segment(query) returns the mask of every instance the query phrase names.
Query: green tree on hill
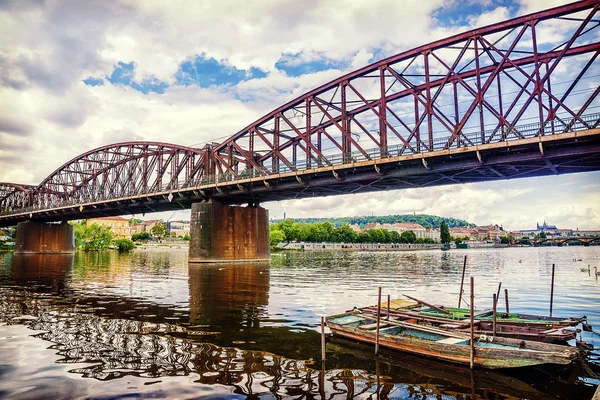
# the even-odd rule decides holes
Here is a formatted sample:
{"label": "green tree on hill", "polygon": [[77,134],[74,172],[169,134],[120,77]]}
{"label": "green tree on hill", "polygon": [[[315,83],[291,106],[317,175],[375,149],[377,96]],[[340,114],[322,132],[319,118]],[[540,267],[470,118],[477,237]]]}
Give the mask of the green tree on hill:
{"label": "green tree on hill", "polygon": [[451,237],[448,226],[445,221],[442,221],[440,228],[440,237],[442,244],[446,244],[450,243],[451,239]]}

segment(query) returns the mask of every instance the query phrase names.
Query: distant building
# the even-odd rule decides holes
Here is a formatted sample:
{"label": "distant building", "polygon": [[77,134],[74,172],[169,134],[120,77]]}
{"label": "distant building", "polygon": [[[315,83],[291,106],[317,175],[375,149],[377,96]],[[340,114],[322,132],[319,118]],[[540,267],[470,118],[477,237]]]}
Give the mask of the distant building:
{"label": "distant building", "polygon": [[89,225],[95,223],[102,226],[108,226],[116,238],[129,238],[131,235],[130,223],[129,220],[121,217],[100,217],[98,218],[88,219],[87,222]]}
{"label": "distant building", "polygon": [[536,223],[536,230],[523,230],[515,231],[516,234],[522,236],[533,237],[540,234],[542,232],[548,234],[552,237],[553,236],[562,236],[561,231],[565,231],[557,228],[556,225],[547,224],[545,220],[542,225]]}
{"label": "distant building", "polygon": [[572,235],[570,236],[589,237],[600,237],[600,230],[579,230],[578,227],[576,230],[572,230]]}
{"label": "distant building", "polygon": [[146,221],[143,221],[140,223],[132,227],[132,234],[144,232],[151,233],[152,228],[159,223],[163,223],[162,222],[161,220],[150,220]]}
{"label": "distant building", "polygon": [[167,227],[169,231],[169,234],[173,236],[182,236],[189,235],[190,233],[190,221],[171,221],[167,222]]}

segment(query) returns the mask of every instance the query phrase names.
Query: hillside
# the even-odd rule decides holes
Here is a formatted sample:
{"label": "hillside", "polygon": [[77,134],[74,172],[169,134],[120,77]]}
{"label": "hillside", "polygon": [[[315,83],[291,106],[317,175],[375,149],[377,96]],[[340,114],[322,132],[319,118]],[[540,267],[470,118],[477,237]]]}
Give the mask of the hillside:
{"label": "hillside", "polygon": [[[320,222],[330,222],[335,228],[345,224],[356,224],[363,228],[370,223],[416,223],[426,227],[439,228],[442,221],[445,220],[449,227],[470,226],[476,226],[468,221],[452,218],[445,218],[437,216],[424,214],[407,214],[403,215],[375,216],[348,217],[328,218],[303,218],[293,219],[297,222],[311,223]],[[270,221],[274,223],[281,221],[281,219]]]}

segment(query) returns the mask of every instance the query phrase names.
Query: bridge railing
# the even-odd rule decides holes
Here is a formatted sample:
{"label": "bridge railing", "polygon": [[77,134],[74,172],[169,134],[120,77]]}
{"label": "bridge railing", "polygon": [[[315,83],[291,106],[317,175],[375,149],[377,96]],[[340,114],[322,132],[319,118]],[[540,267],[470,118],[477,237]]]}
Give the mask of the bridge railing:
{"label": "bridge railing", "polygon": [[[418,149],[421,154],[432,153],[452,148],[457,148],[496,143],[540,136],[550,135],[600,127],[600,113],[592,113],[576,118],[556,118],[542,123],[534,123],[499,129],[463,134],[451,143],[451,136],[435,138],[429,148],[423,145],[419,149],[416,141],[411,141],[410,146],[403,144],[393,144],[383,148],[373,148],[366,150],[364,154],[358,150],[350,153],[331,153],[318,160],[299,160],[290,167],[285,165],[278,167],[276,171],[272,171],[266,168],[247,168],[239,174],[208,175],[201,182],[171,184],[165,184],[158,188],[147,188],[143,190],[131,190],[122,192],[123,198],[147,195],[162,192],[173,192],[192,187],[237,181],[248,178],[268,177],[274,174],[296,172],[326,166],[335,166],[364,161],[370,161],[415,153],[414,149]],[[0,216],[31,212],[61,207],[76,206],[86,202],[93,202],[109,200],[117,200],[107,192],[90,200],[75,199],[59,201],[48,206],[44,205],[23,208],[16,210],[0,210]]]}

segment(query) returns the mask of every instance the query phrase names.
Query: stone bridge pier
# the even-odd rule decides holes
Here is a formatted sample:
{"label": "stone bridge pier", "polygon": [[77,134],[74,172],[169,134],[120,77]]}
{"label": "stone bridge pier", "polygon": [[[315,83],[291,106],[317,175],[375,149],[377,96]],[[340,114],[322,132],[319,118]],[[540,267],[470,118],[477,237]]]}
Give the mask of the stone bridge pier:
{"label": "stone bridge pier", "polygon": [[192,204],[191,213],[189,252],[189,262],[195,263],[202,262],[210,263],[219,262],[247,262],[268,261],[270,257],[268,210],[258,206],[251,206],[245,207],[225,205],[212,200],[211,201]]}
{"label": "stone bridge pier", "polygon": [[31,221],[19,222],[17,226],[17,233],[15,247],[15,253],[73,253],[75,250],[73,226],[67,223],[47,223]]}

